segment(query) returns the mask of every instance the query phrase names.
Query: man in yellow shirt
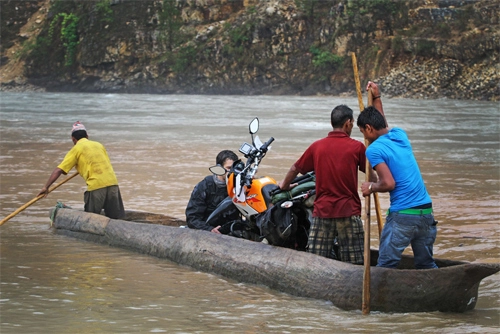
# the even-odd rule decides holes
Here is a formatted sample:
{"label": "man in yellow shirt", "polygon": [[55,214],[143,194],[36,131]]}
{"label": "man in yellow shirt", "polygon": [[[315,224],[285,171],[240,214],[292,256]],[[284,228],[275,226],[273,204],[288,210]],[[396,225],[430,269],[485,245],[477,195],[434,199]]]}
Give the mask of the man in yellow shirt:
{"label": "man in yellow shirt", "polygon": [[78,121],[73,124],[71,135],[74,146],[66,155],[61,164],[54,169],[47,182],[38,195],[44,194],[47,197],[49,187],[56,181],[61,174],[67,174],[74,166],[84,179],[87,185],[87,191],[84,193],[85,211],[100,214],[103,209],[107,217],[115,219],[123,218],[125,214],[117,179],[106,151],[103,145],[97,142],[89,140],[86,129],[83,124]]}

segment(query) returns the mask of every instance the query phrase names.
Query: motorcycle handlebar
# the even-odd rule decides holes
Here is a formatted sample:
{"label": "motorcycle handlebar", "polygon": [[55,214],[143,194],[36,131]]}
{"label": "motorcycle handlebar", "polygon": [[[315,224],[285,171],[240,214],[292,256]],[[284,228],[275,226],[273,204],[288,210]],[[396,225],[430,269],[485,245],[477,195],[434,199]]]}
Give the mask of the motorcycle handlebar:
{"label": "motorcycle handlebar", "polygon": [[248,160],[245,169],[250,167],[252,163],[256,163],[252,171],[245,173],[245,178],[240,182],[244,185],[248,188],[250,188],[252,183],[253,176],[255,173],[258,165],[260,161],[264,156],[268,149],[268,146],[275,140],[272,136],[268,141],[263,144],[259,149],[255,149],[244,155],[248,158]]}
{"label": "motorcycle handlebar", "polygon": [[[310,172],[296,178],[290,183],[295,184],[296,182],[298,186],[299,185],[303,183],[308,182],[314,178],[314,172]],[[269,192],[270,196],[273,196],[284,191],[280,188],[275,188],[277,189],[272,190]]]}
{"label": "motorcycle handlebar", "polygon": [[275,189],[270,191],[270,193],[269,191],[270,196],[274,196],[274,195],[279,193],[283,191],[282,189],[278,187],[278,188]]}
{"label": "motorcycle handlebar", "polygon": [[310,181],[314,176],[314,172],[310,172],[298,177],[297,177],[291,182],[292,184],[295,183],[301,184]]}
{"label": "motorcycle handlebar", "polygon": [[270,144],[275,140],[274,137],[271,137],[269,140],[260,147],[260,151],[265,153],[266,151],[267,153],[267,149]]}

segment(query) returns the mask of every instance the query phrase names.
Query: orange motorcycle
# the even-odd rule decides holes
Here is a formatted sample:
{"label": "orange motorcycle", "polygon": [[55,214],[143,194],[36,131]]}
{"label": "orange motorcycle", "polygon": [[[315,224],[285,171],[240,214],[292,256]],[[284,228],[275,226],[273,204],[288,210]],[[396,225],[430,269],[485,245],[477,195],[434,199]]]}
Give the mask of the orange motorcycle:
{"label": "orange motorcycle", "polygon": [[[228,196],[214,211],[206,221],[213,226],[221,225],[220,231],[226,234],[251,240],[264,242],[274,245],[302,250],[306,247],[309,228],[312,221],[312,212],[315,195],[315,177],[313,172],[296,178],[293,182],[299,184],[289,191],[282,191],[271,176],[255,177],[260,163],[269,150],[269,146],[274,140],[273,136],[263,145],[258,136],[253,137],[259,128],[259,118],[254,118],[248,127],[252,138],[252,143],[243,143],[239,150],[247,159],[246,164],[241,160],[234,162],[229,173],[220,165],[210,167],[210,171],[217,175],[226,175],[226,180]],[[241,219],[225,223],[222,219],[229,210],[234,210],[235,206],[240,213]]]}

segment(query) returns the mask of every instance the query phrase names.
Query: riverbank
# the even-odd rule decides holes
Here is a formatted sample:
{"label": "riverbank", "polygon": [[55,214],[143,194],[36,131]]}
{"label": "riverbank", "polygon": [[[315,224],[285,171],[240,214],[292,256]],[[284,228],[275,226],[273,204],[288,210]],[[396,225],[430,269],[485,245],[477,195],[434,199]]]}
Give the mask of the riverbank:
{"label": "riverbank", "polygon": [[[459,100],[469,100],[500,101],[500,71],[497,64],[491,64],[499,61],[497,56],[491,60],[476,64],[470,68],[466,68],[457,61],[450,60],[444,61],[426,60],[419,62],[417,58],[412,63],[402,65],[394,69],[385,77],[372,79],[379,83],[382,93],[388,98],[435,99],[445,98]],[[49,86],[48,90],[42,82],[40,86],[31,84],[26,78],[19,76],[14,80],[0,84],[0,91],[19,92],[41,92],[54,91],[79,92],[78,86],[68,87],[60,89]],[[114,92],[119,93],[157,93],[172,94],[172,92],[158,90],[157,86],[152,87],[143,87],[139,90],[129,89],[125,91],[119,88],[101,90],[102,93]],[[243,95],[305,95],[301,94],[269,91],[267,94],[260,91],[253,91],[249,90]],[[339,93],[338,96],[355,96],[357,92],[353,89]],[[327,91],[319,93],[309,95],[329,95]],[[195,90],[191,94],[204,94]]]}
{"label": "riverbank", "polygon": [[0,91],[15,91],[235,95],[294,95],[355,96],[351,51],[356,53],[362,86],[369,80],[378,82],[385,96],[421,99],[437,99],[441,98],[495,101],[500,101],[500,66],[498,49],[500,34],[496,2],[492,0],[427,0],[399,1],[387,0],[375,2],[348,1],[343,12],[336,12],[336,2],[310,2],[303,0],[258,1],[254,0],[178,2],[176,7],[166,8],[167,3],[149,0],[128,2],[118,1],[85,2],[81,3],[26,0],[0,2],[3,15],[0,76]]}

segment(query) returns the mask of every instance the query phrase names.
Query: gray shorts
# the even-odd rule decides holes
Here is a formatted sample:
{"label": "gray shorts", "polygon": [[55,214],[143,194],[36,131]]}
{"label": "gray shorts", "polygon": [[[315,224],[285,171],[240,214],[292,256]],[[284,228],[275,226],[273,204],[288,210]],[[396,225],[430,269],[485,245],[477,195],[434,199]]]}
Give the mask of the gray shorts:
{"label": "gray shorts", "polygon": [[84,194],[84,200],[85,204],[84,211],[89,212],[100,214],[103,209],[105,214],[108,218],[116,219],[120,219],[125,217],[124,207],[118,185],[117,185],[107,187],[91,191],[86,191]]}

